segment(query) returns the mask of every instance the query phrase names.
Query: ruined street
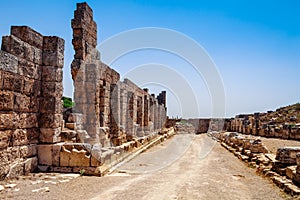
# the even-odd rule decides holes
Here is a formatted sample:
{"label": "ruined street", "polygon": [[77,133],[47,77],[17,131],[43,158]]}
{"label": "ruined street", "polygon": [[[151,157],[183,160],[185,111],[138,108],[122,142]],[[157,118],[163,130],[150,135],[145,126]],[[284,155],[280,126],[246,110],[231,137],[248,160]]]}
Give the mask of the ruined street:
{"label": "ruined street", "polygon": [[[147,200],[166,199],[252,199],[287,199],[291,198],[285,194],[277,187],[268,180],[256,174],[254,169],[248,167],[242,162],[206,135],[198,135],[185,134],[181,135],[176,135],[172,138],[156,146],[141,154],[129,162],[125,163],[109,175],[102,177],[91,177],[85,176],[74,178],[69,183],[48,184],[49,192],[37,192],[33,193],[32,190],[46,185],[31,184],[30,180],[22,180],[17,186],[21,190],[8,193],[1,193],[0,199],[92,199],[119,200],[143,199]],[[213,147],[211,151],[209,150],[212,145]]]}

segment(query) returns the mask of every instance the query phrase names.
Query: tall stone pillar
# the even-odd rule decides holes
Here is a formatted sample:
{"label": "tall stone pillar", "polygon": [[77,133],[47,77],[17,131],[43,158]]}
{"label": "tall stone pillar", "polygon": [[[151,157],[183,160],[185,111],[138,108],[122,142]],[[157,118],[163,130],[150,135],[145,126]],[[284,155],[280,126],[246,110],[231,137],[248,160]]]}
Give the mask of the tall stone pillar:
{"label": "tall stone pillar", "polygon": [[115,145],[117,145],[121,143],[120,141],[116,141],[119,139],[121,133],[120,130],[120,119],[121,115],[120,110],[120,89],[118,84],[112,84],[111,86],[111,90],[110,109],[110,135]]}
{"label": "tall stone pillar", "polygon": [[158,115],[159,117],[158,112],[158,103],[156,99],[154,99],[153,109],[154,107],[153,111],[154,109],[154,129],[155,131],[159,129],[159,122]]}
{"label": "tall stone pillar", "polygon": [[74,82],[74,91],[75,111],[83,114],[83,128],[86,129],[90,137],[90,143],[99,143],[101,108],[99,105],[101,100],[99,96],[101,92],[99,88],[100,86],[99,73],[98,66],[100,62],[100,57],[95,49],[97,44],[97,26],[93,19],[93,10],[85,3],[77,3],[77,8],[74,13],[74,18],[71,23],[73,31],[73,38],[72,42],[75,52],[74,59],[71,66],[72,77]]}
{"label": "tall stone pillar", "polygon": [[149,108],[150,113],[149,117],[150,123],[149,121],[150,132],[153,132],[154,130],[154,120],[155,122],[154,113],[154,100],[152,94],[150,97],[150,110]]}
{"label": "tall stone pillar", "polygon": [[138,96],[137,101],[137,121],[138,127],[137,132],[137,136],[144,136],[144,129],[143,131],[144,125],[144,100],[143,96]]}
{"label": "tall stone pillar", "polygon": [[127,111],[128,107],[127,100],[127,91],[125,89],[121,89],[120,94],[120,125],[121,131],[126,132],[127,118]]}
{"label": "tall stone pillar", "polygon": [[62,125],[63,116],[62,115],[62,104],[61,100],[63,93],[63,88],[61,76],[62,76],[62,70],[64,63],[64,40],[58,37],[43,37],[43,56],[42,77],[41,88],[40,111],[40,142],[45,143],[53,143],[60,142],[60,136]]}
{"label": "tall stone pillar", "polygon": [[150,103],[149,96],[150,95],[146,94],[144,96],[144,132],[147,134],[149,134],[150,130],[150,125],[149,121],[150,117]]}
{"label": "tall stone pillar", "polygon": [[134,136],[134,118],[135,114],[134,97],[134,93],[129,91],[127,93],[127,104],[128,106],[126,118],[126,132],[128,140],[131,140]]}

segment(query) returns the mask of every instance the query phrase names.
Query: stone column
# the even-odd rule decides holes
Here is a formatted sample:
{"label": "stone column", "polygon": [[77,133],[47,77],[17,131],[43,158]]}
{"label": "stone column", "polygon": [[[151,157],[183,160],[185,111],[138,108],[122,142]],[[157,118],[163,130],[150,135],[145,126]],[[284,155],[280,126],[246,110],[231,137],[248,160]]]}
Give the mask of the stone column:
{"label": "stone column", "polygon": [[149,122],[150,116],[150,105],[149,96],[150,95],[146,94],[144,96],[144,132],[148,134],[149,134],[150,130],[150,126]]}
{"label": "stone column", "polygon": [[144,129],[143,131],[144,125],[144,101],[143,96],[138,96],[137,101],[137,121],[138,127],[137,132],[137,136],[144,136]]}
{"label": "stone column", "polygon": [[128,140],[131,140],[134,136],[134,114],[135,116],[134,107],[134,93],[129,91],[127,93],[127,102],[128,107],[126,117],[126,132]]}
{"label": "stone column", "polygon": [[149,116],[150,120],[149,124],[150,130],[150,132],[153,132],[154,130],[154,119],[155,121],[154,116],[154,101],[152,96],[150,96],[150,110],[149,108],[150,114]]}
{"label": "stone column", "polygon": [[128,107],[127,100],[127,91],[125,89],[121,89],[120,94],[120,127],[123,132],[127,131],[126,130],[127,118],[127,111]]}
{"label": "stone column", "polygon": [[41,87],[40,114],[40,142],[49,143],[53,143],[60,142],[60,138],[59,136],[61,131],[63,119],[62,114],[62,103],[61,99],[63,94],[63,90],[62,79],[55,79],[58,77],[62,76],[62,70],[64,63],[64,40],[58,37],[43,37],[43,61],[42,72],[43,76],[42,80]]}
{"label": "stone column", "polygon": [[121,132],[120,131],[120,108],[120,89],[118,84],[113,84],[112,83],[111,88],[110,111],[110,137],[112,138],[114,145],[118,145],[122,142],[117,140],[121,139],[119,137]]}

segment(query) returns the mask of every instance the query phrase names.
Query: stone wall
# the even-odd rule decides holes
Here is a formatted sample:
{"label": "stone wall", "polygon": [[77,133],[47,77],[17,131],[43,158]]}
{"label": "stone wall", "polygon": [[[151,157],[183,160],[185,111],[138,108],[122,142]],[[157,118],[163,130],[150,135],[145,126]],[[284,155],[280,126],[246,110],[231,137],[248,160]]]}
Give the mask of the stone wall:
{"label": "stone wall", "polygon": [[163,127],[166,119],[166,92],[164,91],[156,97],[148,93],[148,89],[141,89],[128,79],[120,82],[120,74],[100,61],[100,52],[96,50],[97,38],[97,25],[93,19],[93,10],[85,3],[78,3],[72,20],[73,38],[73,44],[75,52],[74,59],[72,63],[72,76],[75,88],[74,99],[76,106],[75,111],[83,115],[83,127],[90,136],[89,143],[94,144],[101,144],[102,147],[108,147],[114,145],[120,145],[135,138],[144,136]]}
{"label": "stone wall", "polygon": [[278,122],[277,117],[269,117],[270,113],[259,113],[244,115],[238,115],[234,118],[227,122],[228,126],[227,130],[247,134],[257,135],[267,137],[273,137],[278,138],[300,140],[300,124],[295,124],[297,122],[291,121],[287,118],[286,120]]}
{"label": "stone wall", "polygon": [[61,100],[63,88],[62,87],[62,74],[64,46],[64,40],[57,37],[53,37],[43,36],[30,28],[26,26],[11,26],[11,35],[7,36],[3,36],[0,54],[0,153],[0,180],[6,177],[12,178],[35,170],[38,164],[38,144],[59,142],[59,136],[62,125],[62,105]]}
{"label": "stone wall", "polygon": [[73,44],[75,52],[74,59],[71,66],[75,90],[74,93],[75,107],[64,112],[62,106],[63,84],[62,86],[64,57],[64,40],[58,37],[44,36],[26,26],[11,26],[11,35],[3,37],[0,56],[0,179],[11,178],[37,170],[42,171],[65,172],[77,172],[82,169],[86,170],[86,174],[95,174],[100,175],[111,166],[119,162],[132,152],[158,138],[169,137],[173,129],[160,131],[165,126],[166,116],[166,92],[164,91],[157,96],[148,93],[148,89],[142,89],[129,80],[120,81],[120,74],[100,61],[100,53],[96,50],[97,38],[97,26],[93,19],[93,10],[85,3],[78,3],[72,22],[73,34]]}

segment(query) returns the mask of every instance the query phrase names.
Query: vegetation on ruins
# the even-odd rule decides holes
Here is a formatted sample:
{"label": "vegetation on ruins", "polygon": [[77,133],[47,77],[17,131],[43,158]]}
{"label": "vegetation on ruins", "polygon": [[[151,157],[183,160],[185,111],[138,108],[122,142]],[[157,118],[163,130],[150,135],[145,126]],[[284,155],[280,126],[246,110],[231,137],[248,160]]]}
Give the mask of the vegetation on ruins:
{"label": "vegetation on ruins", "polygon": [[72,98],[63,96],[62,98],[63,102],[63,107],[66,108],[70,108],[74,106],[75,104],[72,100]]}
{"label": "vegetation on ruins", "polygon": [[79,172],[82,177],[85,173],[87,171],[85,169],[81,169]]}

